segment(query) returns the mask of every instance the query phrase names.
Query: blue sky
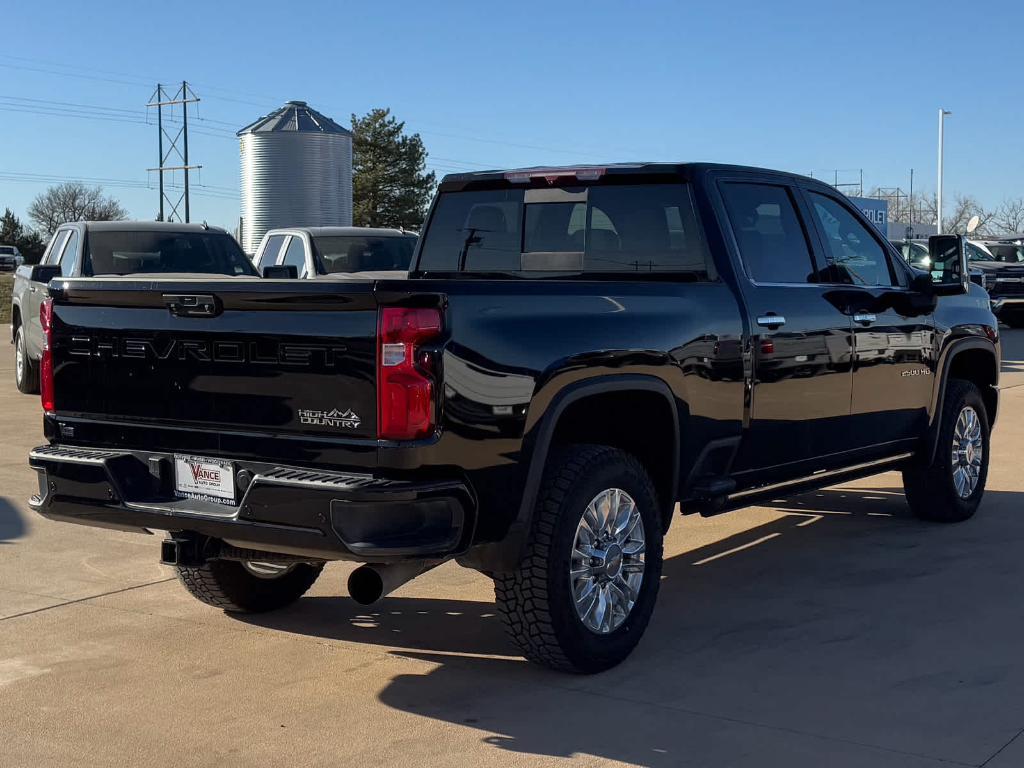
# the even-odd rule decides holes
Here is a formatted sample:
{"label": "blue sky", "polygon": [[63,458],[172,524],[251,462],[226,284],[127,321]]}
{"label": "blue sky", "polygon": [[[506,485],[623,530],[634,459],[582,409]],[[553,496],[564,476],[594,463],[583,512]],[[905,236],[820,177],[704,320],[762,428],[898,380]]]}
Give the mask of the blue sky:
{"label": "blue sky", "polygon": [[953,110],[946,124],[946,194],[970,193],[989,206],[1024,193],[1024,70],[1019,57],[1024,8],[1015,2],[716,2],[402,2],[268,2],[51,2],[6,4],[0,62],[0,203],[21,215],[50,178],[107,179],[106,191],[118,197],[135,218],[154,218],[157,208],[155,177],[144,170],[156,164],[156,126],[147,124],[144,105],[157,82],[189,81],[202,100],[190,143],[192,161],[204,165],[192,205],[193,219],[233,227],[237,220],[239,159],[234,130],[290,99],[300,99],[346,125],[350,115],[385,105],[423,137],[437,173],[477,168],[629,160],[709,160],[760,165],[831,177],[831,169],[864,170],[865,186],[904,186],[913,167],[916,189],[935,189],[937,108]]}

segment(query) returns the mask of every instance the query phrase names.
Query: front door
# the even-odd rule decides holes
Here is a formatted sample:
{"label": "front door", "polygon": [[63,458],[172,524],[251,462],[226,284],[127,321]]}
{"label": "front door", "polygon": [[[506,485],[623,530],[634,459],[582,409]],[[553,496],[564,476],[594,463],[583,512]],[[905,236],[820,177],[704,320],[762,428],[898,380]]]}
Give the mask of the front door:
{"label": "front door", "polygon": [[848,439],[852,448],[898,446],[899,442],[912,440],[923,434],[927,426],[935,366],[932,317],[930,313],[915,313],[909,300],[908,275],[893,259],[874,227],[839,196],[808,189],[805,194],[827,260],[834,275],[850,287],[844,292],[854,331],[853,383],[851,428]]}
{"label": "front door", "polygon": [[719,187],[742,271],[738,277],[750,317],[753,379],[747,433],[733,466],[736,473],[772,470],[784,475],[799,471],[798,463],[834,452],[844,442],[836,439],[849,420],[852,386],[851,363],[852,344],[850,318],[835,304],[830,287],[818,284],[819,268],[814,259],[809,227],[801,215],[796,189],[782,182],[721,180]]}

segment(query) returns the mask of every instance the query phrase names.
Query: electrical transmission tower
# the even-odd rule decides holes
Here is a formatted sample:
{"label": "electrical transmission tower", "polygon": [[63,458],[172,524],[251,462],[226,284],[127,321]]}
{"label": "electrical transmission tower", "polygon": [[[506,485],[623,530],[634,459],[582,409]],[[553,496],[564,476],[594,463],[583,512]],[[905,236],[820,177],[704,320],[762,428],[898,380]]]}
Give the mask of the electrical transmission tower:
{"label": "electrical transmission tower", "polygon": [[[200,101],[184,80],[172,97],[168,87],[158,84],[146,107],[157,109],[159,166],[146,170],[158,172],[159,188],[159,221],[190,221],[189,172],[203,166],[189,164],[188,132],[188,105]],[[166,189],[173,186],[175,171],[182,171],[184,175],[183,192],[175,197],[168,196]],[[175,134],[165,128],[166,123],[181,125]],[[170,183],[165,183],[165,174],[171,174]],[[169,211],[165,219],[165,204]],[[178,210],[183,208],[184,219]],[[176,116],[180,106],[180,119]]]}

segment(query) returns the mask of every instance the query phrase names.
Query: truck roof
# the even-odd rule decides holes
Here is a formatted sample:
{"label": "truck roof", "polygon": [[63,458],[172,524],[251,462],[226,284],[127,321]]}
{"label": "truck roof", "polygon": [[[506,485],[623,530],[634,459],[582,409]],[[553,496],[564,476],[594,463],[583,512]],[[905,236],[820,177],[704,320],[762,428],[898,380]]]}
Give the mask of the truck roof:
{"label": "truck roof", "polygon": [[88,231],[116,231],[120,232],[141,231],[197,232],[212,232],[228,234],[223,228],[202,224],[174,222],[142,221],[118,220],[120,221],[88,221],[68,222],[60,226],[73,226]]}
{"label": "truck roof", "polygon": [[315,237],[326,236],[361,236],[384,237],[394,237],[415,236],[415,233],[392,228],[353,227],[337,226],[319,226],[315,227],[305,226],[296,226],[294,227],[278,227],[268,230],[267,234],[290,231],[301,231]]}
{"label": "truck roof", "polygon": [[456,187],[475,181],[493,181],[502,180],[511,175],[525,175],[542,176],[549,171],[554,175],[569,175],[569,172],[598,172],[602,175],[643,175],[647,176],[662,175],[689,175],[708,170],[716,170],[754,172],[761,174],[771,174],[792,179],[814,180],[809,177],[789,172],[758,167],[706,162],[617,162],[619,163],[570,165],[560,166],[539,166],[522,168],[489,170],[447,174],[442,178],[441,185],[450,185]]}

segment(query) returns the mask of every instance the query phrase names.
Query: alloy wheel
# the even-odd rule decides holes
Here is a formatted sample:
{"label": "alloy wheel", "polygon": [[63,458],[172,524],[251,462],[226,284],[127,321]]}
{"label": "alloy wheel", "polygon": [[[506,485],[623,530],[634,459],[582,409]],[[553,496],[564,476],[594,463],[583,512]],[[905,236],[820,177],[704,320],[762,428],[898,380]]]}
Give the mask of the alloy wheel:
{"label": "alloy wheel", "polygon": [[20,330],[17,336],[16,351],[16,380],[20,387],[24,380],[26,362],[25,357],[24,336]]}
{"label": "alloy wheel", "polygon": [[620,488],[609,488],[596,495],[587,506],[577,526],[570,563],[570,585],[578,617],[587,629],[597,634],[607,634],[616,630],[626,621],[637,601],[644,575],[645,530],[640,511],[632,497]]}
{"label": "alloy wheel", "polygon": [[951,462],[954,485],[959,496],[964,499],[969,498],[974,492],[979,482],[984,449],[981,423],[977,413],[972,406],[964,406],[957,419],[952,440],[952,458]]}
{"label": "alloy wheel", "polygon": [[285,564],[254,561],[242,561],[243,566],[247,572],[259,578],[266,579],[275,579],[280,577],[287,573],[293,568],[295,564]]}

